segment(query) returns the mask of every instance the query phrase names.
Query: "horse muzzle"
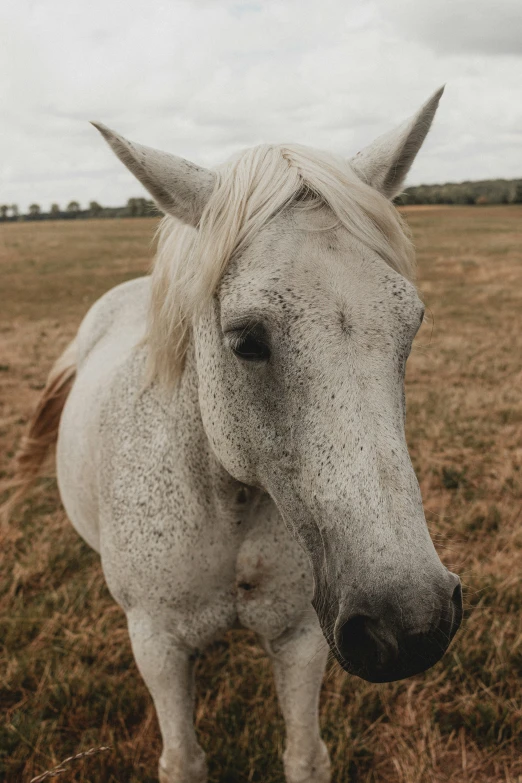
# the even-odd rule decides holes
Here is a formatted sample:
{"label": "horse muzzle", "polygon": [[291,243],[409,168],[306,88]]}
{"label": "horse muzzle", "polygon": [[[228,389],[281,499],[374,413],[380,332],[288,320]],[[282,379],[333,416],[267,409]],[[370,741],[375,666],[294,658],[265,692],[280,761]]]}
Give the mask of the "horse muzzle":
{"label": "horse muzzle", "polygon": [[440,601],[427,630],[421,632],[402,627],[402,613],[400,607],[389,604],[384,612],[374,613],[365,605],[364,610],[354,602],[349,611],[339,616],[335,624],[333,638],[329,639],[333,653],[344,670],[371,682],[387,682],[404,679],[427,670],[440,660],[458,629],[462,618],[462,595],[460,579],[449,572],[453,586],[449,598]]}

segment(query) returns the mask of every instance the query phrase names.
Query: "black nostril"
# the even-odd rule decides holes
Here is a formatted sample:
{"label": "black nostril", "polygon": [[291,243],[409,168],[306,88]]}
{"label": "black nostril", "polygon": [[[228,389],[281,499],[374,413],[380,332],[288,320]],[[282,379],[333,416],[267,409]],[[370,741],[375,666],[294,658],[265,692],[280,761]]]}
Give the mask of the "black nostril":
{"label": "black nostril", "polygon": [[344,623],[339,634],[339,640],[341,649],[348,648],[352,646],[357,647],[366,643],[366,625],[369,618],[364,615],[355,615]]}
{"label": "black nostril", "polygon": [[348,618],[337,633],[337,643],[342,657],[357,669],[378,668],[386,667],[397,656],[397,643],[390,633],[386,633],[377,620],[363,614],[358,614]]}

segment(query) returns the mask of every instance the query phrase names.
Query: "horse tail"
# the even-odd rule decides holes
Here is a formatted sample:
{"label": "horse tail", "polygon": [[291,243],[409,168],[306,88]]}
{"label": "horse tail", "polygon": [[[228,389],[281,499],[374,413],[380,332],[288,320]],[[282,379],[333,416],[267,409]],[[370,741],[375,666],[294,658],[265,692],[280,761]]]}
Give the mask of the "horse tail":
{"label": "horse tail", "polygon": [[9,493],[9,497],[0,507],[0,516],[7,520],[18,503],[23,499],[34,481],[42,471],[47,459],[57,442],[60,419],[76,373],[76,341],[73,340],[54,364],[28,425],[15,458],[15,470],[13,478],[5,482],[0,489]]}

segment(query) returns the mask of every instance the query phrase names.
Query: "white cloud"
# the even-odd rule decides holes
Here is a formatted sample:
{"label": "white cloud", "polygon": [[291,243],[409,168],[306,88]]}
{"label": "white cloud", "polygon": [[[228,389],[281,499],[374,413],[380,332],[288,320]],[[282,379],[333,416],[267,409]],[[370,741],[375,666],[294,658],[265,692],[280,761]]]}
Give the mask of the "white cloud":
{"label": "white cloud", "polygon": [[514,55],[518,57],[522,56],[522,3],[518,0],[503,0],[494,4],[489,0],[431,0],[427,3],[416,0],[396,0],[392,3],[380,0],[380,5],[383,15],[400,30],[402,35],[412,35],[437,52],[488,55]]}
{"label": "white cloud", "polygon": [[237,149],[263,141],[296,141],[350,154],[411,113],[443,82],[449,82],[432,132],[411,173],[410,182],[522,176],[522,103],[520,91],[521,59],[513,41],[522,41],[520,1],[499,0],[494,6],[484,0],[431,0],[426,2],[399,0],[320,0],[179,0],[167,2],[128,0],[92,0],[88,5],[59,0],[40,3],[27,1],[5,5],[0,35],[1,101],[3,121],[1,131],[0,202],[18,202],[24,209],[32,200],[41,203],[97,200],[104,204],[124,203],[129,196],[141,194],[141,188],[113,157],[87,120],[98,119],[140,142],[175,152],[204,164],[218,163]]}

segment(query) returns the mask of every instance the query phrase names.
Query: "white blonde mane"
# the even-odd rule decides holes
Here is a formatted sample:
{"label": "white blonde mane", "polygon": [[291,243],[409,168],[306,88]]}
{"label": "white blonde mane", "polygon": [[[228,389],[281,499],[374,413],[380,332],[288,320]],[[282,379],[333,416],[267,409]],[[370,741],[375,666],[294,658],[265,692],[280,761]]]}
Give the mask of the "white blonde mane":
{"label": "white blonde mane", "polygon": [[[159,241],[152,276],[152,290],[147,339],[149,347],[149,375],[173,383],[181,372],[190,337],[191,324],[212,297],[231,258],[245,248],[260,229],[286,206],[292,204],[298,209],[326,203],[340,223],[356,238],[379,255],[393,269],[413,282],[415,274],[414,250],[400,215],[389,200],[360,180],[347,161],[329,154],[298,145],[262,145],[247,150],[217,169],[216,185],[202,215],[198,230],[170,216],[163,218],[158,231]],[[303,200],[303,193],[310,197]]]}

